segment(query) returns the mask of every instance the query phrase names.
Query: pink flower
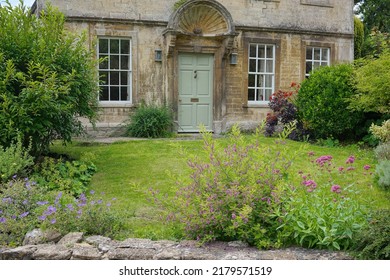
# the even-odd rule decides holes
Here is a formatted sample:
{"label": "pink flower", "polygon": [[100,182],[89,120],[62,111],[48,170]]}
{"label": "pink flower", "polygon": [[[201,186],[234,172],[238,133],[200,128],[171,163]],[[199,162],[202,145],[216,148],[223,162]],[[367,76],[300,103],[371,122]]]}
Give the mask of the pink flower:
{"label": "pink flower", "polygon": [[351,156],[346,160],[346,164],[353,164],[355,160],[355,157],[354,156]]}
{"label": "pink flower", "polygon": [[342,172],[344,169],[344,167],[339,167],[338,170],[340,172]]}
{"label": "pink flower", "polygon": [[315,181],[311,180],[306,180],[308,181],[304,181],[303,184],[308,187],[315,188],[317,187],[317,183],[316,185]]}
{"label": "pink flower", "polygon": [[341,191],[341,187],[338,185],[334,185],[331,187],[331,191],[335,193],[340,193]]}
{"label": "pink flower", "polygon": [[330,162],[331,161],[333,157],[329,155],[324,155],[326,156],[322,156],[316,159],[316,163],[322,167],[326,162]]}
{"label": "pink flower", "polygon": [[370,165],[366,165],[362,168],[364,168],[364,170],[368,170],[372,167]]}

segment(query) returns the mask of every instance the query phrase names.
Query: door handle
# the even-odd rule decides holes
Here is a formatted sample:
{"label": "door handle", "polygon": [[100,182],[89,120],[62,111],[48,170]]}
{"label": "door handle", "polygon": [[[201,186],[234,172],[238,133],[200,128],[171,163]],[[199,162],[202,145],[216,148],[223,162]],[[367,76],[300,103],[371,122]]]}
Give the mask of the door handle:
{"label": "door handle", "polygon": [[194,73],[194,77],[196,80],[197,76],[197,70],[195,70]]}

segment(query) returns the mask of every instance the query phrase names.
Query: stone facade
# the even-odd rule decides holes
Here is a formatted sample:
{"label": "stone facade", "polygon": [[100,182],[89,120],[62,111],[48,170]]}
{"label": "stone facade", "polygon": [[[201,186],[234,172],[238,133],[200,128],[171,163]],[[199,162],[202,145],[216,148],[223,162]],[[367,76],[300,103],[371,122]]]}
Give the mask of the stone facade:
{"label": "stone facade", "polygon": [[[327,64],[353,61],[353,4],[352,0],[214,0],[189,0],[175,10],[174,6],[177,0],[87,0],[83,1],[67,0],[51,0],[50,2],[66,15],[69,29],[78,32],[85,31],[89,36],[91,49],[99,38],[128,38],[131,42],[131,83],[128,100],[101,102],[101,118],[97,126],[100,131],[106,134],[119,129],[130,113],[142,102],[167,104],[173,108],[180,133],[181,114],[191,115],[182,111],[190,106],[181,106],[181,72],[178,63],[180,53],[205,53],[213,55],[214,64],[211,78],[212,88],[210,103],[212,118],[212,130],[216,133],[223,132],[235,123],[239,123],[245,128],[252,128],[265,118],[268,111],[267,103],[270,90],[287,89],[292,81],[299,82],[305,79],[308,48],[314,48],[324,55]],[[256,73],[256,98],[249,93],[250,79],[250,46],[257,45],[261,48],[274,48],[272,56],[268,62],[273,64],[273,69],[268,68],[269,85],[259,81],[265,77],[260,73]],[[36,0],[35,13],[44,8],[46,0]],[[257,62],[268,60],[258,53]],[[161,60],[154,58],[156,54],[161,55]],[[191,116],[197,118],[196,114]]]}

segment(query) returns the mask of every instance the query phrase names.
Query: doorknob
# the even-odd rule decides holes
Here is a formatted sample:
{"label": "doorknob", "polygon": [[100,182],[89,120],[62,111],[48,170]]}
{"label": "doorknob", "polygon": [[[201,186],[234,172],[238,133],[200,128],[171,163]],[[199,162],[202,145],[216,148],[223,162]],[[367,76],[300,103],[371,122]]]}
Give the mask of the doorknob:
{"label": "doorknob", "polygon": [[194,73],[194,77],[196,80],[197,76],[197,70],[195,70]]}

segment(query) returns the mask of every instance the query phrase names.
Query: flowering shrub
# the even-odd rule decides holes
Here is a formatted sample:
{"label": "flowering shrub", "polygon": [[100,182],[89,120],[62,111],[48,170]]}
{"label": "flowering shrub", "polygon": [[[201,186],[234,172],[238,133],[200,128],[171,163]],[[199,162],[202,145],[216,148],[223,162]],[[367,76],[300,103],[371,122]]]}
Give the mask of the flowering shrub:
{"label": "flowering shrub", "polygon": [[[298,244],[302,246],[312,248],[312,247],[334,249],[348,249],[351,245],[354,237],[367,223],[367,207],[358,200],[359,193],[354,186],[354,180],[351,179],[356,171],[354,164],[356,160],[354,156],[348,157],[344,166],[337,167],[333,161],[333,156],[326,155],[313,159],[315,153],[310,153],[310,158],[312,158],[312,163],[317,166],[317,172],[313,174],[306,174],[300,172],[302,181],[301,186],[296,186],[286,185],[282,190],[281,202],[278,206],[279,208],[279,217],[284,223],[279,227],[281,240],[283,244]],[[367,171],[371,169],[370,165],[365,165],[362,170]]]}
{"label": "flowering shrub", "polygon": [[227,146],[218,145],[207,132],[204,136],[204,148],[208,155],[207,161],[196,157],[187,162],[192,172],[190,180],[182,180],[178,183],[180,188],[173,203],[169,217],[182,223],[187,237],[205,242],[213,240],[241,240],[261,248],[278,247],[276,230],[277,222],[271,215],[272,206],[275,201],[274,191],[281,181],[285,181],[292,160],[286,158],[283,151],[272,151],[266,145],[262,145],[254,138],[243,138],[238,128],[234,125]]}
{"label": "flowering shrub", "polygon": [[271,136],[275,133],[277,125],[280,123],[284,125],[294,122],[296,122],[296,126],[294,130],[290,133],[289,138],[295,140],[300,140],[308,133],[303,129],[303,125],[297,121],[297,109],[293,102],[299,90],[300,86],[295,83],[291,83],[291,91],[286,91],[278,90],[277,92],[273,93],[270,99],[269,106],[273,112],[267,114],[266,120],[265,133],[266,136]]}
{"label": "flowering shrub", "polygon": [[89,234],[98,234],[112,237],[116,233],[121,229],[122,224],[119,218],[110,208],[112,201],[106,201],[92,193],[87,198],[83,193],[76,199],[72,196],[63,192],[51,192],[47,193],[34,182],[28,179],[20,180],[16,178],[3,186],[3,190],[0,194],[0,244],[14,246],[20,245],[26,233],[37,227],[55,229],[64,234],[73,231],[79,231]]}

